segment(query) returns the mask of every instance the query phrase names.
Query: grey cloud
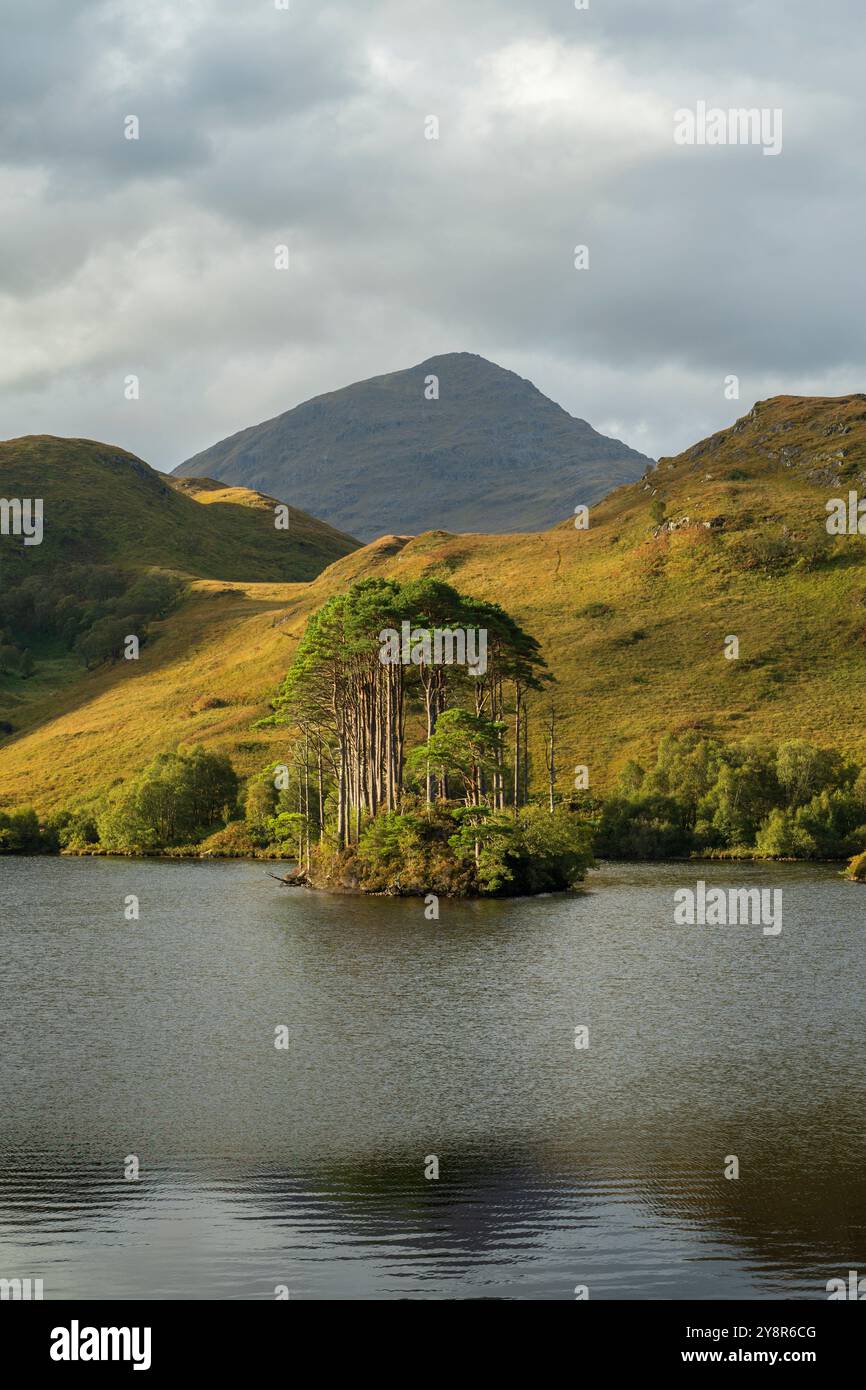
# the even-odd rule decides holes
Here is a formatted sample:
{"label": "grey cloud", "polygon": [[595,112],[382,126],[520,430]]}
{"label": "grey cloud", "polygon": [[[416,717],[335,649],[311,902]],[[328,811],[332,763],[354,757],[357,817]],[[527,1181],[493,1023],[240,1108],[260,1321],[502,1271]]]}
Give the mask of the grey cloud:
{"label": "grey cloud", "polygon": [[[215,439],[324,390],[448,350],[476,350],[530,377],[564,406],[648,453],[670,453],[742,413],[761,392],[861,389],[864,378],[860,276],[864,186],[859,147],[865,109],[858,59],[866,23],[859,4],[680,0],[593,2],[585,13],[561,0],[408,6],[390,1],[319,5],[293,0],[289,14],[217,0],[203,5],[50,2],[17,7],[0,55],[0,405],[2,434],[43,431],[111,438],[166,468]],[[783,107],[786,147],[777,160],[751,148],[677,149],[671,138],[673,111],[700,98],[721,104]],[[122,375],[141,369],[144,391],[134,410],[122,401]],[[291,245],[292,270],[282,278],[273,269],[273,246],[283,240]],[[742,378],[742,402],[725,402],[721,382],[730,371]],[[127,111],[142,118],[140,142],[121,139]],[[590,244],[591,271],[573,270],[572,247]],[[422,138],[428,113],[442,121],[439,142]]]}

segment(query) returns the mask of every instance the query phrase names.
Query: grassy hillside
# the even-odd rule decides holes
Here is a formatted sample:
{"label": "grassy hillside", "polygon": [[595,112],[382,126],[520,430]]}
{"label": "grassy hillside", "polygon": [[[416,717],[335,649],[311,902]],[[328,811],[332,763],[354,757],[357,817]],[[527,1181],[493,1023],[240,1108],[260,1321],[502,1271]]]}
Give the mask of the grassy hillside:
{"label": "grassy hillside", "polygon": [[[459,531],[532,531],[550,526],[579,503],[596,501],[618,483],[639,477],[650,460],[616,440],[609,439],[544,396],[532,383],[472,353],[451,353],[431,358],[412,368],[363,381],[305,402],[288,412],[217,443],[178,467],[178,474],[203,474],[287,496],[365,540],[395,529],[417,533],[436,526]],[[438,399],[426,399],[425,385],[431,376],[438,378]]]}
{"label": "grassy hillside", "polygon": [[[413,539],[392,535],[342,557],[309,584],[198,581],[189,600],[160,624],[139,662],[101,668],[32,702],[19,731],[0,746],[0,783],[4,805],[29,801],[43,808],[89,799],[139,768],[159,749],[198,741],[229,752],[244,775],[277,757],[285,736],[279,731],[250,731],[289,662],[307,615],[330,594],[363,575],[440,575],[465,591],[499,600],[539,640],[558,681],[552,697],[561,717],[561,789],[568,789],[574,764],[589,764],[593,789],[604,790],[629,757],[646,758],[664,733],[698,724],[722,736],[801,736],[866,755],[866,546],[863,536],[827,538],[825,501],[854,487],[866,492],[866,396],[828,400],[780,398],[760,404],[732,428],[659,465],[646,480],[618,489],[592,510],[589,530],[579,531],[569,519],[545,533],[485,536],[429,532]],[[538,783],[544,777],[538,719],[531,725]],[[740,659],[725,660],[725,638],[739,637]],[[650,511],[663,501],[666,521]]]}
{"label": "grassy hillside", "polygon": [[11,538],[0,538],[0,562],[43,568],[68,562],[115,563],[132,568],[159,566],[199,577],[296,580],[313,578],[323,567],[356,546],[354,539],[291,507],[288,530],[274,528],[274,500],[243,489],[227,489],[206,479],[172,479],[122,449],[90,441],[33,436],[0,442],[0,497],[42,497],[44,504],[44,542],[24,549]]}
{"label": "grassy hillside", "polygon": [[[58,709],[75,708],[103,683],[112,688],[122,667],[108,664],[94,673],[94,685],[87,683],[79,640],[98,623],[134,632],[149,644],[160,636],[151,621],[164,607],[158,596],[141,591],[141,583],[157,577],[180,591],[191,580],[214,577],[291,581],[309,579],[358,543],[291,507],[288,530],[275,528],[274,500],[244,489],[230,489],[206,479],[170,480],[124,450],[88,441],[33,437],[0,443],[0,497],[43,499],[43,543],[26,547],[16,535],[0,536],[0,726],[7,738],[44,724]],[[25,648],[33,670],[25,679],[20,670],[20,656]],[[0,781],[0,796],[6,798],[5,784]]]}

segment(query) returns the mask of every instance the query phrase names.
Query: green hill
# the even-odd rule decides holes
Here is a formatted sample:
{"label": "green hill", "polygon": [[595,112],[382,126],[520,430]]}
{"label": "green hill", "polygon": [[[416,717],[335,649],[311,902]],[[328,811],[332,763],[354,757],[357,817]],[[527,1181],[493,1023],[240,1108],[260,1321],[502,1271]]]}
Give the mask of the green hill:
{"label": "green hill", "polygon": [[176,613],[189,583],[204,579],[247,578],[282,582],[308,580],[358,543],[302,512],[289,508],[288,529],[276,529],[273,499],[204,479],[170,480],[124,450],[89,441],[32,437],[0,443],[0,498],[42,500],[42,543],[30,545],[13,533],[0,536],[0,736],[15,739],[25,729],[42,726],[70,701],[76,706],[90,687],[85,667],[97,668],[97,679],[116,679],[121,669],[115,663],[128,633],[136,634],[144,649],[157,638],[157,626]]}
{"label": "green hill", "polygon": [[[200,474],[278,493],[366,540],[388,531],[422,532],[435,526],[457,531],[533,531],[550,526],[580,503],[594,502],[618,484],[638,477],[651,460],[615,440],[609,439],[544,396],[532,383],[472,353],[451,353],[431,358],[412,368],[357,383],[306,402],[275,418],[247,429],[203,451],[174,470],[179,475]],[[426,399],[425,382],[435,375],[439,399]]]}
{"label": "green hill", "polygon": [[11,538],[0,538],[0,559],[41,569],[65,562],[117,563],[137,569],[154,565],[200,577],[288,580],[311,579],[329,563],[357,546],[356,540],[292,506],[287,531],[274,528],[274,500],[243,489],[229,489],[208,479],[171,479],[120,448],[86,440],[32,436],[0,443],[0,495],[7,498],[41,497],[44,504],[44,540],[40,546],[22,547]]}
{"label": "green hill", "polygon": [[[866,755],[866,537],[826,535],[825,502],[852,489],[866,490],[866,396],[831,399],[778,398],[760,403],[737,424],[654,468],[644,479],[618,489],[591,510],[589,530],[576,530],[572,518],[543,533],[500,535],[435,533],[386,536],[335,561],[309,584],[197,581],[185,602],[154,624],[154,638],[137,662],[106,665],[43,689],[18,715],[16,731],[0,745],[2,801],[48,807],[96,798],[162,749],[197,742],[229,752],[241,774],[250,775],[285,750],[284,731],[251,729],[289,663],[307,616],[331,594],[364,575],[440,575],[463,591],[499,601],[537,638],[558,681],[551,695],[560,719],[558,785],[567,791],[577,764],[589,765],[592,789],[605,791],[629,757],[646,760],[665,733],[698,726],[725,738],[798,736]],[[535,784],[544,783],[540,702],[529,720]],[[739,637],[739,659],[725,659],[726,638]]]}

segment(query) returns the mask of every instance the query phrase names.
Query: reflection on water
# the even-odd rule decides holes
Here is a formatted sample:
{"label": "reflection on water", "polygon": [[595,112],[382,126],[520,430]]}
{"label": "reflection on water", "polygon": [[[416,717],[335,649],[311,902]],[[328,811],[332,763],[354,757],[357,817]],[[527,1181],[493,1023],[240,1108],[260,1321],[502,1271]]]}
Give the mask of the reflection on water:
{"label": "reflection on water", "polygon": [[[863,929],[866,889],[842,882],[834,869],[790,866],[608,865],[576,896],[482,904],[442,902],[439,923],[426,922],[421,901],[361,900],[279,889],[260,864],[0,858],[0,988],[0,1277],[43,1277],[47,1297],[271,1298],[280,1283],[296,1298],[499,1297],[566,1299],[583,1283],[593,1298],[826,1297],[826,1279],[866,1266],[863,1159]],[[674,927],[673,891],[701,877],[722,885],[782,887],[785,930],[770,938],[754,927]],[[127,893],[140,896],[141,921],[123,919]],[[126,1156],[141,1160],[140,1182],[123,1180]],[[424,1180],[425,1157],[439,1156],[440,1181]],[[726,1156],[739,1156],[740,1180],[723,1178]],[[575,1050],[575,1026],[589,1026],[590,1048]],[[275,1027],[289,1027],[288,1050],[274,1048]]]}

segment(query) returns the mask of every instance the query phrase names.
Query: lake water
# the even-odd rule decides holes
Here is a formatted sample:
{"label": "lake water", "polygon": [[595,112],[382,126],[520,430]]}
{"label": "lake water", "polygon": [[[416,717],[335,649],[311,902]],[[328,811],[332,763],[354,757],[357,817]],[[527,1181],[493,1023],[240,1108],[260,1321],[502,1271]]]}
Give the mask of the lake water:
{"label": "lake water", "polygon": [[[826,1280],[866,1266],[863,1019],[866,888],[841,882],[836,869],[815,866],[609,865],[590,875],[581,894],[497,903],[442,903],[439,922],[426,921],[420,900],[355,899],[280,888],[262,863],[0,858],[0,1276],[43,1278],[46,1298],[271,1298],[280,1284],[295,1298],[571,1298],[585,1284],[592,1299],[826,1298]],[[785,925],[776,938],[755,927],[675,927],[672,894],[701,877],[716,885],[782,887]],[[124,920],[125,895],[139,896],[140,921]],[[123,1177],[129,1155],[140,1160],[139,1181]],[[724,1178],[727,1156],[738,1156],[740,1179]],[[589,1026],[589,1048],[575,1048],[575,1027]],[[424,1178],[427,1156],[438,1157],[439,1180]],[[288,1026],[288,1049],[273,1046],[278,1026]]]}

